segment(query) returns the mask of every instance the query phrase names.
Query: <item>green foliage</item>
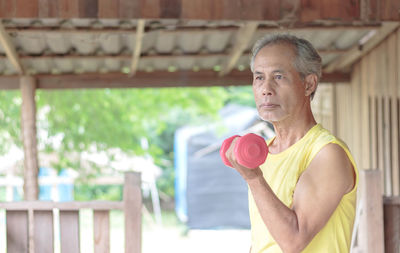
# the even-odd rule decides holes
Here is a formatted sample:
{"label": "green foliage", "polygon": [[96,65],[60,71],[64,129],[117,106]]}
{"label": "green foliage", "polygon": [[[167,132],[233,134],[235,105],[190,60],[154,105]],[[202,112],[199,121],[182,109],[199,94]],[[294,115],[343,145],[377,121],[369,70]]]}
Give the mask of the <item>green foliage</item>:
{"label": "green foliage", "polygon": [[21,126],[20,128],[21,116],[21,105],[22,101],[21,96],[19,91],[0,90],[0,155],[7,153],[12,144],[14,144],[22,148],[22,143],[20,138]]}
{"label": "green foliage", "polygon": [[[180,89],[176,88],[154,89],[133,89],[119,90],[115,89],[55,91],[38,91],[38,102],[39,108],[49,107],[46,115],[48,136],[62,136],[61,151],[78,151],[87,150],[91,145],[96,144],[98,150],[105,150],[113,147],[117,147],[125,151],[137,154],[143,153],[140,143],[141,138],[153,139],[161,134],[172,124],[177,124],[174,116],[179,114],[178,123],[185,123],[199,115],[206,116],[214,115],[223,105],[226,92],[220,87],[205,89]],[[159,146],[151,142],[149,151],[154,157],[163,153]],[[52,142],[46,142],[46,150],[54,150]]]}
{"label": "green foliage", "polygon": [[[70,159],[67,154],[74,152],[79,153],[96,147],[96,151],[103,151],[112,148],[118,148],[129,154],[142,155],[147,153],[153,157],[156,164],[164,169],[164,173],[157,183],[161,190],[168,195],[173,196],[173,181],[174,177],[173,162],[173,142],[175,130],[184,125],[190,124],[195,125],[218,120],[218,112],[226,103],[236,103],[253,106],[254,104],[251,86],[241,87],[175,88],[118,89],[66,90],[38,90],[36,95],[37,111],[38,143],[41,148],[40,152],[58,152],[60,159],[59,163],[52,165],[58,169],[70,167],[80,170],[80,159]],[[4,154],[12,144],[22,147],[20,136],[20,117],[21,97],[19,91],[0,91],[0,154]],[[102,196],[112,199],[117,196],[117,191],[106,188],[92,189],[88,186],[79,186],[76,190],[76,199],[98,198],[95,196]],[[149,143],[149,149],[144,151],[140,143],[141,138],[146,138]],[[81,176],[86,172],[80,171]],[[93,170],[98,174],[100,170]]]}
{"label": "green foliage", "polygon": [[79,201],[98,200],[121,201],[122,199],[122,186],[110,185],[104,186],[106,185],[97,186],[99,185],[93,186],[95,185],[75,185],[74,188],[74,199]]}

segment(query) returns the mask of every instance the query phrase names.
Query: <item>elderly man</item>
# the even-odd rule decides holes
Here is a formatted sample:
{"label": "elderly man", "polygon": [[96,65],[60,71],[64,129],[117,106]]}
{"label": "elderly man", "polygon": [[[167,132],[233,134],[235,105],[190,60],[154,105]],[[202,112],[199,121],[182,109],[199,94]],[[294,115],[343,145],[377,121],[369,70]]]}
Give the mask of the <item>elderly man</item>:
{"label": "elderly man", "polygon": [[267,141],[269,152],[266,162],[256,169],[249,169],[237,163],[233,150],[236,138],[226,152],[226,157],[247,183],[249,188],[249,203],[252,237],[252,253],[292,252],[335,253],[349,252],[356,207],[356,193],[358,182],[357,168],[346,144],[334,136],[315,121],[310,104],[316,90],[321,73],[321,58],[309,42],[290,35],[273,35],[261,39],[254,45],[251,66],[253,77],[253,91],[259,115],[262,119],[273,124],[277,136]]}

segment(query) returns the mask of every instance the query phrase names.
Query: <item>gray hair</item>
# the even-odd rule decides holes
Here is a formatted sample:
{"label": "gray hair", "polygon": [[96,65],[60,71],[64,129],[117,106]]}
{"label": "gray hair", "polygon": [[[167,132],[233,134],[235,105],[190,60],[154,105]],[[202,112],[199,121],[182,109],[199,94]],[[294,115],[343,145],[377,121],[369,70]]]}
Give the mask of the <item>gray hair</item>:
{"label": "gray hair", "polygon": [[[251,61],[250,63],[251,71],[254,72],[254,61],[256,56],[260,50],[266,46],[281,43],[285,43],[289,45],[293,46],[296,55],[296,59],[294,63],[294,67],[296,68],[300,75],[303,79],[310,74],[315,74],[319,81],[321,77],[322,60],[316,50],[309,41],[297,37],[292,35],[286,34],[274,34],[265,36],[258,40],[254,45],[252,49]],[[315,90],[311,95],[311,99],[315,96]]]}

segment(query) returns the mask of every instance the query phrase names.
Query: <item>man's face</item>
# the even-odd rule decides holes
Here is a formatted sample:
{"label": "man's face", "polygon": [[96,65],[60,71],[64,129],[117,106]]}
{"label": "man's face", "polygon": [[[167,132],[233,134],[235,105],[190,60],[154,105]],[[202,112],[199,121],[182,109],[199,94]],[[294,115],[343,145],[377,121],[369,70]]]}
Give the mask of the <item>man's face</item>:
{"label": "man's face", "polygon": [[261,49],[256,56],[254,62],[253,85],[253,90],[256,104],[260,117],[264,120],[271,122],[283,121],[291,116],[295,116],[298,111],[302,108],[308,98],[305,94],[305,87],[304,82],[294,66],[295,54],[292,46],[285,44],[276,44],[267,46]]}

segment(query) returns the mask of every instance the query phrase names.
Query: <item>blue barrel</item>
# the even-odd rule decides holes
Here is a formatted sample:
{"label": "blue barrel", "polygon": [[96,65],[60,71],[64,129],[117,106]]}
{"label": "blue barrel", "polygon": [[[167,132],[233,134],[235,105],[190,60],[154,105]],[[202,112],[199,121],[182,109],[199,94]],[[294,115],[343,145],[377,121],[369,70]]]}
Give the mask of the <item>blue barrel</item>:
{"label": "blue barrel", "polygon": [[[75,186],[71,183],[63,183],[58,185],[59,201],[62,202],[69,201],[73,201],[74,199],[73,193],[74,187]],[[59,177],[65,178],[69,178],[72,176],[70,172],[68,170],[64,169],[62,169],[59,174]]]}
{"label": "blue barrel", "polygon": [[[51,190],[52,186],[50,185],[39,185],[39,200],[49,201],[53,200],[51,198]],[[42,167],[38,169],[40,170],[39,171],[38,175],[39,181],[41,177],[46,177],[51,175],[51,170],[53,169]]]}

